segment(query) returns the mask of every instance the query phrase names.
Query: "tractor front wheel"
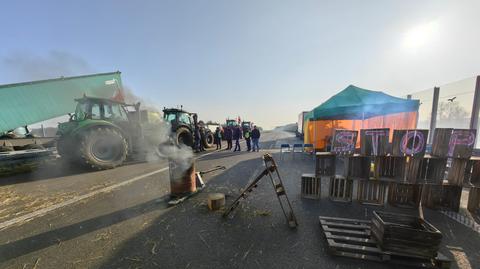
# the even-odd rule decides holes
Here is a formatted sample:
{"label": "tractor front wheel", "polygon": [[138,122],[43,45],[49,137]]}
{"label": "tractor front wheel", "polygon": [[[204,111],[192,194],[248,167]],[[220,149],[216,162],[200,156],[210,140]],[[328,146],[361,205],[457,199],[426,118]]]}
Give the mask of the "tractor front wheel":
{"label": "tractor front wheel", "polygon": [[202,140],[203,144],[204,142],[204,146],[205,148],[209,148],[213,147],[214,143],[214,134],[212,132],[208,132],[205,134],[205,138],[203,142]]}
{"label": "tractor front wheel", "polygon": [[113,168],[122,164],[125,160],[127,155],[128,147],[126,140],[121,133],[114,129],[101,127],[86,131],[81,138],[80,149],[80,155],[87,165],[100,170]]}

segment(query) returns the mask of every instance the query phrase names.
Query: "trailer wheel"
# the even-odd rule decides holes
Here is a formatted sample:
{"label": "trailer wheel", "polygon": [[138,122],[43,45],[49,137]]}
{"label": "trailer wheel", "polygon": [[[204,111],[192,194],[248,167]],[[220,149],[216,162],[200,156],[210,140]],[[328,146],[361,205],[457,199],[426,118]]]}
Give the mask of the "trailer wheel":
{"label": "trailer wheel", "polygon": [[120,165],[125,161],[128,149],[128,146],[126,140],[121,133],[114,129],[110,128],[98,127],[85,132],[81,138],[80,149],[80,155],[86,164],[92,167],[100,170],[113,168]]}
{"label": "trailer wheel", "polygon": [[204,141],[201,142],[203,143],[205,148],[209,148],[213,147],[214,143],[214,136],[212,132],[208,132],[205,134],[205,138]]}
{"label": "trailer wheel", "polygon": [[177,129],[176,134],[176,141],[178,145],[184,144],[185,145],[192,147],[193,145],[193,137],[189,129],[188,129],[184,127],[181,127]]}

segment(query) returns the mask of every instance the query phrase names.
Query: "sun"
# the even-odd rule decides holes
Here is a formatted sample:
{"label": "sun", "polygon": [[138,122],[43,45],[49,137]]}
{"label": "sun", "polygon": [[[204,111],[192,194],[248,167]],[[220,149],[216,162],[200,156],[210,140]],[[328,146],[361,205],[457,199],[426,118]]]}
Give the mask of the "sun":
{"label": "sun", "polygon": [[404,36],[403,45],[408,49],[415,50],[427,46],[431,44],[433,39],[437,34],[439,29],[439,25],[437,21],[430,21],[430,22],[415,26],[406,32]]}

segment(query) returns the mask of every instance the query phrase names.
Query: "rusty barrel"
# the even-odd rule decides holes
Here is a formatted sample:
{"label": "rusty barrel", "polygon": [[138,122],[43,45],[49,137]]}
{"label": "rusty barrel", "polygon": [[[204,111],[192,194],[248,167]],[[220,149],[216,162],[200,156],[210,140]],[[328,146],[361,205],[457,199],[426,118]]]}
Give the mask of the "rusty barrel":
{"label": "rusty barrel", "polygon": [[191,194],[196,191],[196,184],[195,165],[192,157],[188,159],[179,161],[174,159],[169,159],[170,186],[171,188],[171,196],[176,197],[180,197]]}

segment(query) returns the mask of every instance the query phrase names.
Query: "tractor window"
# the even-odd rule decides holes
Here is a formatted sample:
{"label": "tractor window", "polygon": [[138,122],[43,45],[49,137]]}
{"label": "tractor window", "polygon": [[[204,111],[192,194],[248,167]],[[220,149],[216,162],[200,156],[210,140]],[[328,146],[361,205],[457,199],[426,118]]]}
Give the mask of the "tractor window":
{"label": "tractor window", "polygon": [[181,115],[180,113],[179,122],[189,125],[191,124],[190,115],[186,113],[182,113]]}
{"label": "tractor window", "polygon": [[101,119],[101,115],[100,104],[96,103],[92,103],[91,105],[91,109],[90,118],[93,119],[97,120]]}
{"label": "tractor window", "polygon": [[165,114],[165,121],[169,122],[173,122],[171,121],[175,122],[176,118],[176,114],[175,113],[171,113],[169,114]]}
{"label": "tractor window", "polygon": [[120,105],[118,104],[104,104],[104,117],[105,119],[116,120],[126,121],[128,120],[127,116]]}

